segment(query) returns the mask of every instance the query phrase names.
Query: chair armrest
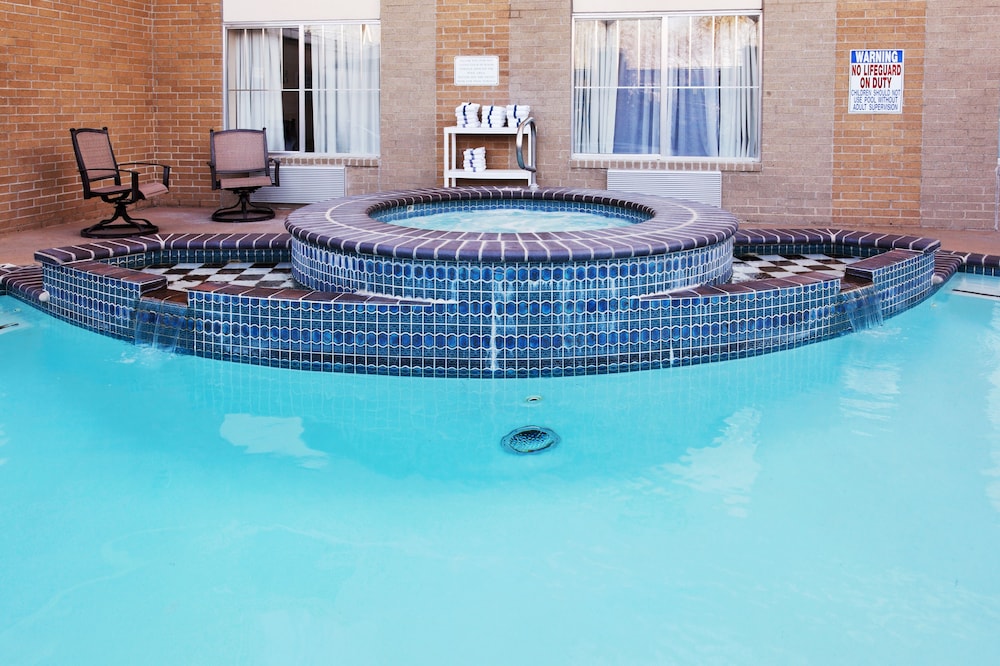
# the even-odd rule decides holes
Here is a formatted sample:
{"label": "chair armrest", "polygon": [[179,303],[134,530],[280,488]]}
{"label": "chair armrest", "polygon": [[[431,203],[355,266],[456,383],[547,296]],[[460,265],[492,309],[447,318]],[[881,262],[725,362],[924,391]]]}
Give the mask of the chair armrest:
{"label": "chair armrest", "polygon": [[218,175],[216,171],[216,166],[213,161],[209,161],[206,163],[210,170],[211,189],[216,190],[220,189],[220,180]]}
{"label": "chair armrest", "polygon": [[131,175],[131,188],[134,196],[141,192],[139,180],[140,172],[135,170],[124,170]]}
{"label": "chair armrest", "polygon": [[[101,175],[93,178],[89,177],[83,179],[84,199],[95,197],[104,197],[111,194],[129,192],[139,192],[138,183],[139,172],[126,169],[120,169],[103,168],[90,171],[99,171]],[[98,182],[98,187],[93,186],[98,181],[103,181],[113,179],[114,185],[102,185]]]}
{"label": "chair armrest", "polygon": [[[164,186],[169,188],[169,178],[171,167],[162,163],[147,161],[135,161],[133,162],[120,163],[118,167],[129,166],[154,166],[161,169],[161,181]],[[133,175],[133,182],[135,182],[136,177],[136,173],[132,171]]]}

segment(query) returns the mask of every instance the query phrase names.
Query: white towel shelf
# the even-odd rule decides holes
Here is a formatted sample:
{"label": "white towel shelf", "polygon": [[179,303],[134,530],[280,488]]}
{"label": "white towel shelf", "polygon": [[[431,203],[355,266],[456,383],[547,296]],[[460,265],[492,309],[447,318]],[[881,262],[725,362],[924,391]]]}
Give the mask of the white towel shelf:
{"label": "white towel shelf", "polygon": [[[457,136],[508,136],[513,139],[517,134],[517,127],[504,126],[500,128],[478,127],[461,127],[453,126],[444,128],[444,156],[443,175],[445,187],[456,187],[460,179],[482,180],[524,181],[527,186],[535,185],[535,173],[524,169],[489,169],[477,172],[467,171],[460,166],[460,156],[457,146]],[[533,134],[525,133],[527,145],[525,149],[529,155],[534,155]]]}

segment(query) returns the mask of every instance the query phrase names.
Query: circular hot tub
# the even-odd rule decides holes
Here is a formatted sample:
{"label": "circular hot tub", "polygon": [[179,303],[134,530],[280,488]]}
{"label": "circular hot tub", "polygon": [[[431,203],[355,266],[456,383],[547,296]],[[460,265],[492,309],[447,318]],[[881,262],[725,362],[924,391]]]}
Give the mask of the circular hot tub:
{"label": "circular hot tub", "polygon": [[[285,224],[292,237],[292,260],[295,279],[316,290],[363,292],[409,298],[495,300],[498,286],[518,300],[540,292],[578,295],[582,290],[627,297],[728,280],[732,270],[732,238],[738,226],[736,218],[724,210],[692,202],[614,192],[570,189],[464,188],[381,193],[312,204],[292,213]],[[509,233],[481,231],[446,231],[406,226],[407,216],[416,218],[429,211],[464,209],[480,213],[511,207],[542,212],[571,208],[630,222],[598,229]]]}
{"label": "circular hot tub", "polygon": [[[684,287],[724,283],[731,277],[733,237],[738,225],[734,216],[723,210],[694,202],[616,192],[572,189],[535,189],[478,187],[391,192],[351,197],[313,204],[294,211],[285,222],[290,235],[294,279],[314,290],[384,296],[435,305],[431,314],[394,319],[387,334],[401,344],[415,344],[419,362],[471,369],[472,374],[495,374],[509,368],[555,374],[570,366],[636,356],[649,337],[648,322],[643,323],[640,298]],[[461,210],[477,218],[510,207],[539,216],[562,210],[608,218],[607,227],[520,232],[462,231],[420,228],[421,218],[430,213]]]}

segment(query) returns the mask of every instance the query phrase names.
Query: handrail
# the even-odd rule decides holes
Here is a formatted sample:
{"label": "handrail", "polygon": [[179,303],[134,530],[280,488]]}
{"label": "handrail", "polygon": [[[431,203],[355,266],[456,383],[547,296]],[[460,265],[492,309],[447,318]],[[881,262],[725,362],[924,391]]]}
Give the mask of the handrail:
{"label": "handrail", "polygon": [[[519,168],[534,173],[537,171],[536,166],[536,130],[534,118],[530,116],[518,125],[515,146],[516,157]],[[525,130],[530,126],[531,131],[529,143],[529,164],[525,164],[523,152],[523,137]],[[532,183],[532,187],[537,187],[537,184]]]}

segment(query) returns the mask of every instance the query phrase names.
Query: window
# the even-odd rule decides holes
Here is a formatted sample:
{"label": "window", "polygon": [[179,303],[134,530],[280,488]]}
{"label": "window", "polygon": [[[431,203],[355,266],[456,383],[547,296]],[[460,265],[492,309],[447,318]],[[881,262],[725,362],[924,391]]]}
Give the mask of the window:
{"label": "window", "polygon": [[680,158],[712,158],[754,160],[759,157],[760,70],[759,65],[759,15],[707,15],[674,13],[656,16],[618,17],[578,17],[574,19],[573,152],[577,154],[652,155]]}
{"label": "window", "polygon": [[273,151],[363,155],[376,155],[379,150],[379,93],[380,29],[378,23],[341,22],[277,27],[231,27],[226,30],[226,52],[227,128],[267,129],[269,149]]}

